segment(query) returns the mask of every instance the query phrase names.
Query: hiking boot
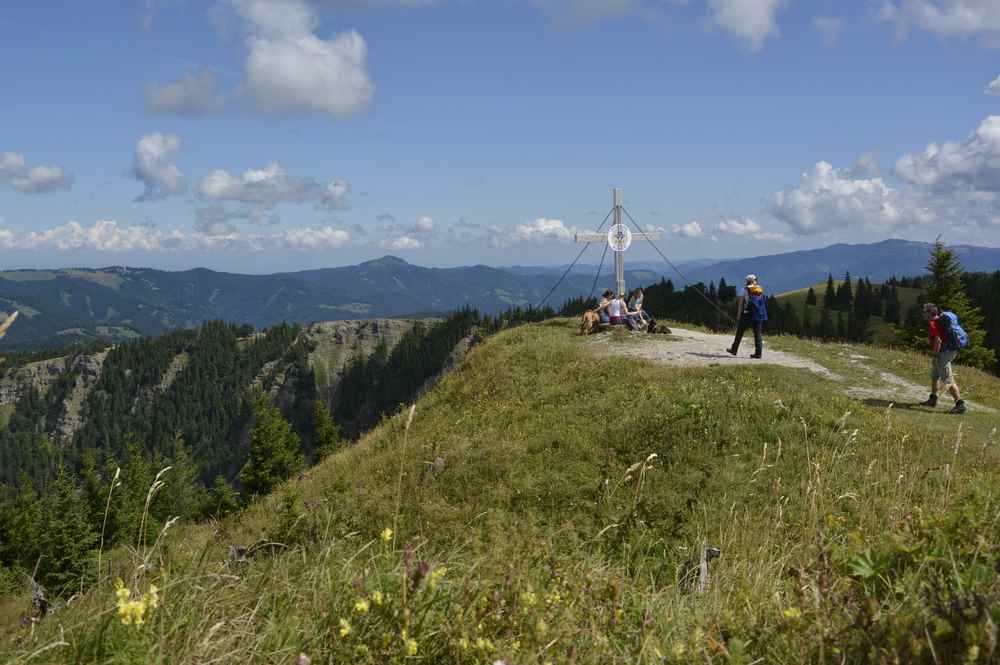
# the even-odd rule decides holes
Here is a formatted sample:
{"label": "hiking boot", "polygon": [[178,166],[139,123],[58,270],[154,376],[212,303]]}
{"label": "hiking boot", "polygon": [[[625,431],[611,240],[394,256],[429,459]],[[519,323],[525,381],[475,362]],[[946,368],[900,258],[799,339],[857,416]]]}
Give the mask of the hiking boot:
{"label": "hiking boot", "polygon": [[761,359],[763,355],[759,354],[751,354],[749,357],[749,358],[754,359]]}
{"label": "hiking boot", "polygon": [[937,404],[938,399],[937,395],[932,393],[926,401],[920,403],[919,405],[928,407],[935,408]]}
{"label": "hiking boot", "polygon": [[967,411],[967,407],[964,400],[958,400],[953,407],[949,411],[949,413],[954,414],[963,414]]}
{"label": "hiking boot", "polygon": [[731,355],[736,356],[738,351],[731,347],[729,347],[728,349],[727,347],[727,352]]}

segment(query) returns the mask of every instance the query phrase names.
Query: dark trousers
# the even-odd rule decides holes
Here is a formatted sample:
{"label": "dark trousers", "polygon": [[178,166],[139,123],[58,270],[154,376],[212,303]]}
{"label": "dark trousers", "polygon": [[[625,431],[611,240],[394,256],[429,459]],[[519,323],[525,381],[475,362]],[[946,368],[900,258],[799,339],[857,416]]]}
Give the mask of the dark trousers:
{"label": "dark trousers", "polygon": [[762,355],[762,333],[763,321],[755,321],[747,317],[742,317],[739,321],[734,341],[732,347],[733,353],[738,352],[743,336],[748,328],[752,329],[754,335],[755,349],[755,355]]}

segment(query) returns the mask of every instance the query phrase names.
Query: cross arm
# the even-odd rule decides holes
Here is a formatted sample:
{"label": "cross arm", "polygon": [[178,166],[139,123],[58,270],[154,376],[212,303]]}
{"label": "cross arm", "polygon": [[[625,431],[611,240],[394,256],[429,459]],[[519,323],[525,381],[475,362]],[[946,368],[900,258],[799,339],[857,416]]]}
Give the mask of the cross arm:
{"label": "cross arm", "polygon": [[608,239],[606,233],[577,233],[574,240],[578,243],[583,243],[604,242]]}
{"label": "cross arm", "polygon": [[632,235],[633,239],[639,239],[658,240],[662,239],[663,235],[661,232],[633,232]]}

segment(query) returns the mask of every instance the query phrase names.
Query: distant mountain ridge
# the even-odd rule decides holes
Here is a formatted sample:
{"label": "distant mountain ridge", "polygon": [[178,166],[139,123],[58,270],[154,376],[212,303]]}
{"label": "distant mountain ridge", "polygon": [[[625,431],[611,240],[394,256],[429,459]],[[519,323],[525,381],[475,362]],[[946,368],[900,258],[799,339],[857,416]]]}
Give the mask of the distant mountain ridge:
{"label": "distant mountain ridge", "polygon": [[[22,312],[0,347],[5,350],[89,341],[98,338],[117,340],[157,334],[215,319],[264,327],[284,321],[293,322],[400,317],[448,312],[468,305],[490,314],[515,306],[537,305],[565,271],[565,266],[499,268],[482,265],[451,268],[418,267],[396,256],[384,256],[358,265],[264,275],[233,274],[201,268],[174,272],[143,268],[110,267],[101,269],[21,270],[0,272],[0,310]],[[837,244],[819,249],[713,262],[672,257],[688,279],[707,283],[723,277],[731,284],[739,284],[747,273],[757,273],[770,293],[780,293],[825,280],[829,272],[840,278],[846,271],[875,280],[922,273],[929,254],[930,244],[901,240],[888,240],[871,244]],[[613,286],[612,262],[606,261],[599,280],[594,279],[595,266],[579,266],[548,297],[547,304],[557,307],[567,299]],[[643,261],[627,264],[626,281],[629,288],[669,278],[682,287],[685,281],[665,264]],[[953,246],[968,271],[1000,270],[1000,248]]]}

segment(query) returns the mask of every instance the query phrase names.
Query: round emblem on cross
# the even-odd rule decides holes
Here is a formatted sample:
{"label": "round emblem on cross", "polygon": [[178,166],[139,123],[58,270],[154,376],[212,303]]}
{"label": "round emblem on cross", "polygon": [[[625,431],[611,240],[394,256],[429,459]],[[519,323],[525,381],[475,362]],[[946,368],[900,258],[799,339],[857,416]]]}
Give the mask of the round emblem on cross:
{"label": "round emblem on cross", "polygon": [[609,246],[614,252],[623,252],[629,248],[632,241],[632,234],[629,228],[623,224],[615,224],[609,230],[607,238]]}

